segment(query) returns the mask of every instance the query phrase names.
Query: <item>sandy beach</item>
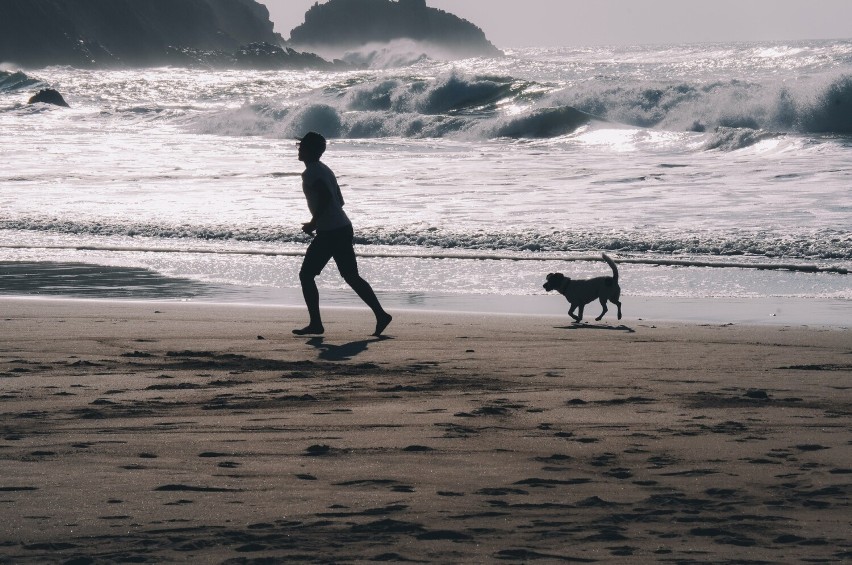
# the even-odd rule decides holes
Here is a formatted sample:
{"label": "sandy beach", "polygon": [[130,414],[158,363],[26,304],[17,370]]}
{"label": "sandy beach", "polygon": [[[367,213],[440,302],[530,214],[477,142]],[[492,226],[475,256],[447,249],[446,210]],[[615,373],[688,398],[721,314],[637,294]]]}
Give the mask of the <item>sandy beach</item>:
{"label": "sandy beach", "polygon": [[348,562],[802,563],[852,560],[850,499],[852,466],[852,331],[837,328],[681,324],[633,319],[574,325],[566,317],[461,314],[397,311],[386,336],[373,339],[371,314],[363,309],[327,309],[325,336],[296,339],[289,330],[305,322],[303,309],[161,302],[0,299],[0,563],[195,562],[199,563]]}

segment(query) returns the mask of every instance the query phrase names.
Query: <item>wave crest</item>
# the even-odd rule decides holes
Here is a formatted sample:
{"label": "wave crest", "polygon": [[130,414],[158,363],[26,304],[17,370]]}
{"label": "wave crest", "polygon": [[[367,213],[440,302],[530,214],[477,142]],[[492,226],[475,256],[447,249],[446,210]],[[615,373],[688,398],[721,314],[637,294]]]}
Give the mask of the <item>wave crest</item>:
{"label": "wave crest", "polygon": [[852,76],[844,75],[833,81],[819,94],[815,103],[803,111],[800,120],[800,131],[807,133],[852,134]]}
{"label": "wave crest", "polygon": [[706,144],[709,148],[730,150],[745,147],[778,133],[852,134],[852,76],[846,75],[795,86],[752,83],[736,80],[703,84],[614,84],[610,81],[591,81],[555,91],[555,86],[503,76],[467,75],[454,71],[428,79],[409,76],[352,77],[297,99],[274,100],[199,116],[198,130],[208,133],[289,137],[313,128],[329,136],[354,138],[411,137],[544,138],[564,136],[595,119],[635,127],[684,132],[713,132]]}
{"label": "wave crest", "polygon": [[[308,130],[319,131],[330,137],[363,138],[395,137],[432,138],[473,135],[481,137],[543,138],[568,134],[594,117],[568,106],[538,107],[530,104],[539,96],[536,92],[540,85],[507,77],[469,77],[453,72],[429,80],[413,78],[385,78],[374,81],[346,81],[286,105],[273,100],[199,116],[193,128],[200,133],[231,135],[262,135],[283,138],[299,135]],[[502,106],[520,107],[520,111],[509,116]]]}
{"label": "wave crest", "polygon": [[701,131],[718,128],[745,128],[789,133],[852,134],[852,76],[842,75],[825,83],[823,78],[814,79],[795,86],[779,83],[762,83],[734,80],[701,84],[642,84],[609,86],[596,83],[564,90],[553,95],[558,102],[571,105],[583,111],[626,125],[675,131]]}
{"label": "wave crest", "polygon": [[736,127],[718,127],[703,147],[707,150],[717,149],[725,151],[733,151],[751,146],[765,140],[779,137],[780,134],[759,130]]}
{"label": "wave crest", "polygon": [[551,138],[572,133],[582,126],[592,121],[596,117],[569,106],[570,107],[544,108],[536,110],[527,115],[507,120],[493,130],[495,137],[526,138]]}
{"label": "wave crest", "polygon": [[0,93],[20,90],[36,86],[42,85],[42,82],[38,79],[33,78],[22,72],[18,71],[14,72],[4,71],[0,70]]}

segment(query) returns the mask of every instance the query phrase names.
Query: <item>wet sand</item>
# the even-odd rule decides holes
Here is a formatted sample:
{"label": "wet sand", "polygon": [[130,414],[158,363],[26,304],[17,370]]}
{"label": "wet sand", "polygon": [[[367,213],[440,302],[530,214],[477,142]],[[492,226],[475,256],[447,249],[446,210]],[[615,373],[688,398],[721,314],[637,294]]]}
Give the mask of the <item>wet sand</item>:
{"label": "wet sand", "polygon": [[296,339],[289,330],[306,322],[302,309],[170,303],[0,299],[0,562],[276,562],[606,562],[736,563],[839,562],[852,559],[849,499],[852,474],[852,330],[776,326],[690,325],[632,319],[573,325],[565,317],[474,315],[398,311],[384,338],[371,338],[372,320],[367,310],[326,310],[326,336]]}

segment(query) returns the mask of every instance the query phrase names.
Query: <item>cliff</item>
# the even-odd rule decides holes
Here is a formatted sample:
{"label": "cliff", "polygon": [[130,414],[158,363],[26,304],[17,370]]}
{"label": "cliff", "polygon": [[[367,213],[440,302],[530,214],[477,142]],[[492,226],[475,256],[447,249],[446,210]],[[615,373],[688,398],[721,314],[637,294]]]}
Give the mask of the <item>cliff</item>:
{"label": "cliff", "polygon": [[305,62],[291,57],[294,52],[281,50],[282,38],[275,32],[266,7],[253,0],[2,0],[0,15],[0,62],[13,63],[27,67],[39,67],[51,65],[68,65],[77,67],[144,66],[170,64],[195,64],[225,66],[251,66],[252,60],[241,47],[250,44],[263,45],[263,65],[269,65],[271,52],[280,66],[296,65]]}
{"label": "cliff", "polygon": [[346,49],[373,43],[385,43],[399,39],[408,39],[433,44],[447,49],[460,56],[497,56],[503,53],[489,42],[481,29],[466,20],[441,10],[428,7],[425,0],[330,0],[322,5],[317,3],[306,12],[304,23],[292,30],[289,40],[291,44],[310,49],[328,47]]}

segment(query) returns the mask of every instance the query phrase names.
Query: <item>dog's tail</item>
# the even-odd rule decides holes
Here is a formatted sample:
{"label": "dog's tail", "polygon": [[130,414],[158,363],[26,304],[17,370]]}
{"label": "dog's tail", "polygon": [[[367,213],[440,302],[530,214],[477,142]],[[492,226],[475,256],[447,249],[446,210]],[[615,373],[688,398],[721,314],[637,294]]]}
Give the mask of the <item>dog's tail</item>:
{"label": "dog's tail", "polygon": [[618,271],[617,267],[615,263],[606,253],[602,253],[602,258],[608,263],[611,268],[613,272],[613,281],[617,283],[618,281]]}

